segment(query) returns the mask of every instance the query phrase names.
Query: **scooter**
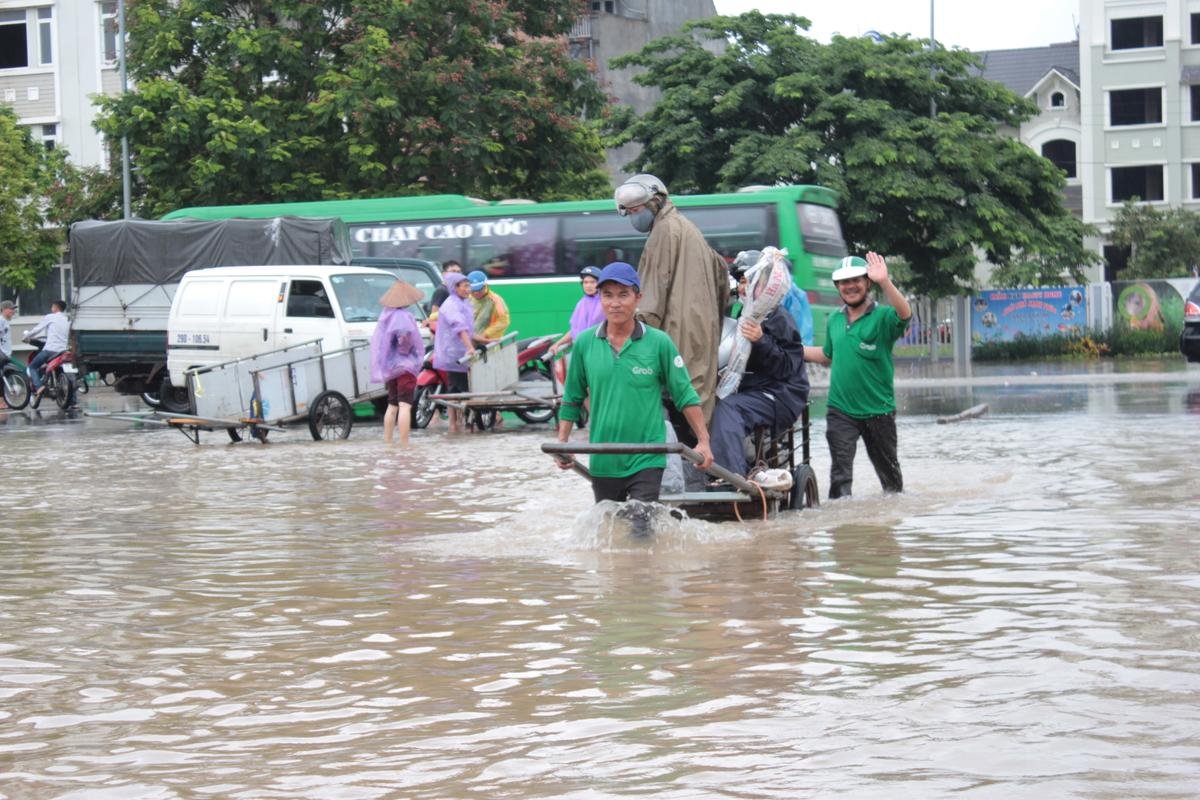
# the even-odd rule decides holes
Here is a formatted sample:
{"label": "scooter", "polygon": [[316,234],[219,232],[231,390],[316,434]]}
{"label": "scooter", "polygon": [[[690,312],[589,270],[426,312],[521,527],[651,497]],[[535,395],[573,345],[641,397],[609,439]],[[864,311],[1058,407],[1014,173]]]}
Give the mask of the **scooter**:
{"label": "scooter", "polygon": [[[63,350],[41,366],[43,377],[43,392],[34,394],[31,407],[37,410],[43,396],[51,396],[60,409],[65,410],[74,405],[76,392],[78,371],[74,363],[74,356],[70,350]],[[45,344],[44,340],[32,339],[28,341],[37,348],[29,357],[30,365],[37,353],[41,351]]]}
{"label": "scooter", "polygon": [[23,365],[13,359],[5,359],[3,364],[0,368],[0,389],[5,402],[9,410],[21,410],[29,404],[32,391],[32,387]]}

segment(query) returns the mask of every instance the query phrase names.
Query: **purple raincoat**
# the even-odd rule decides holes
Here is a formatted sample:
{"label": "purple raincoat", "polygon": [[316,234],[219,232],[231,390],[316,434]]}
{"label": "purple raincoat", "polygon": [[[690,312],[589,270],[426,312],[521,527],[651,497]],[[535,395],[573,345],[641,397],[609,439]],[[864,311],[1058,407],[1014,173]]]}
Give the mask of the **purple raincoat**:
{"label": "purple raincoat", "polygon": [[370,342],[372,381],[382,383],[406,374],[418,375],[424,358],[424,345],[415,319],[411,313],[405,309],[385,307],[381,313]]}
{"label": "purple raincoat", "polygon": [[434,342],[433,366],[437,369],[455,372],[467,372],[467,366],[458,363],[458,359],[468,352],[459,332],[465,331],[470,335],[474,329],[474,318],[472,308],[467,301],[457,296],[452,290],[439,310]]}
{"label": "purple raincoat", "polygon": [[577,340],[579,336],[583,331],[600,323],[605,319],[600,299],[599,292],[590,296],[585,294],[578,302],[570,319],[570,331],[573,340]]}

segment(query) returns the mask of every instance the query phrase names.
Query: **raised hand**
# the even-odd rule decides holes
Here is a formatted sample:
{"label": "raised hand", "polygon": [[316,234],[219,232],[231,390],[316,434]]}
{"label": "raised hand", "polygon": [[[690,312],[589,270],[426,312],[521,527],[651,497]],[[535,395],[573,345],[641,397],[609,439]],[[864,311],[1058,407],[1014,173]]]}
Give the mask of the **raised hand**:
{"label": "raised hand", "polygon": [[888,271],[886,263],[883,257],[874,251],[866,253],[867,269],[867,276],[873,283],[878,284],[882,283],[888,280]]}

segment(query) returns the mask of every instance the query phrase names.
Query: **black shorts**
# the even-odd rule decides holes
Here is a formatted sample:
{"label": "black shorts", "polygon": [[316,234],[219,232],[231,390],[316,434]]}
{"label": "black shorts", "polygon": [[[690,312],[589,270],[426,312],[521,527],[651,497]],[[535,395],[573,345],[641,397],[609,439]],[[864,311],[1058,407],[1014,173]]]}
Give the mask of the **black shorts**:
{"label": "black shorts", "polygon": [[464,371],[463,372],[449,371],[447,373],[450,393],[465,393],[469,392],[469,386],[468,373]]}
{"label": "black shorts", "polygon": [[416,376],[409,374],[402,375],[386,382],[387,394],[388,405],[413,404],[416,386]]}

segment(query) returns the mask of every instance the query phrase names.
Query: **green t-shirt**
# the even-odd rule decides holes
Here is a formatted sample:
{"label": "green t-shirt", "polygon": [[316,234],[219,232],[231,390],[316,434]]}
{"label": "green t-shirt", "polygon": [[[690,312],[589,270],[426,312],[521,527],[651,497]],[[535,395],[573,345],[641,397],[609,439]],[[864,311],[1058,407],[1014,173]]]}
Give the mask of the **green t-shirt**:
{"label": "green t-shirt", "polygon": [[830,316],[823,351],[832,360],[829,386],[828,405],[853,418],[864,419],[895,412],[893,387],[894,377],[892,350],[895,343],[905,332],[910,320],[901,320],[894,308],[871,301],[871,306],[865,314],[850,324],[844,307]]}
{"label": "green t-shirt", "polygon": [[[684,362],[673,342],[664,332],[637,322],[633,333],[618,353],[614,353],[606,334],[607,322],[602,323],[581,333],[572,346],[572,354],[559,415],[561,420],[578,421],[583,399],[590,396],[589,441],[596,443],[660,443],[666,440],[661,398],[665,390],[678,408],[701,404]],[[589,470],[597,477],[626,477],[646,468],[665,468],[666,459],[664,454],[609,455],[590,455]]]}

